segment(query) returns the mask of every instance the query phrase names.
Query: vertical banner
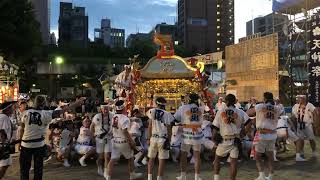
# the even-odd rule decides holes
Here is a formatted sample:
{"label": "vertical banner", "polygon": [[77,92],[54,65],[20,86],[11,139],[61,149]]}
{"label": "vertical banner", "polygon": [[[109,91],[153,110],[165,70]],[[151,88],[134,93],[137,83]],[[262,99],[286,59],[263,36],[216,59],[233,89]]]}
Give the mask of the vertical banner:
{"label": "vertical banner", "polygon": [[309,101],[315,105],[315,106],[320,107],[320,96],[319,92],[320,88],[320,14],[318,13],[312,17],[311,25],[310,38],[310,57],[308,65],[309,77]]}

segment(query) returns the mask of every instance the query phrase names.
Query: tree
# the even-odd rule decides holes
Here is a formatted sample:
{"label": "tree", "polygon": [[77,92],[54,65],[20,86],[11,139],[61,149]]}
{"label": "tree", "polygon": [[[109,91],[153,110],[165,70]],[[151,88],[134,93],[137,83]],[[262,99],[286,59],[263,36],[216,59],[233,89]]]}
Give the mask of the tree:
{"label": "tree", "polygon": [[32,4],[27,0],[2,0],[0,3],[0,40],[0,50],[6,58],[12,62],[19,64],[24,64],[31,61],[33,56],[37,54],[41,54],[41,36],[39,23],[35,19]]}
{"label": "tree", "polygon": [[129,52],[129,57],[133,57],[133,56],[138,54],[140,55],[139,58],[140,59],[142,60],[141,64],[146,64],[150,58],[154,57],[156,54],[158,48],[157,47],[152,41],[153,40],[134,40],[128,50]]}

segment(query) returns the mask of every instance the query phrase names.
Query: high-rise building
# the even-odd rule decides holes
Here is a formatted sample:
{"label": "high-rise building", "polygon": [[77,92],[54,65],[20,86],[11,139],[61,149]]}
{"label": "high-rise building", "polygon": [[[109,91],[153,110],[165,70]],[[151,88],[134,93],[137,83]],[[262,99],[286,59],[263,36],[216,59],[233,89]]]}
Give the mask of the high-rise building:
{"label": "high-rise building", "polygon": [[155,32],[160,33],[158,34],[171,35],[173,40],[175,41],[177,38],[177,25],[172,25],[164,23],[160,23],[162,24],[157,24],[155,27]]}
{"label": "high-rise building", "polygon": [[282,32],[284,27],[285,26],[287,22],[289,22],[288,16],[282,14],[278,14],[272,13],[262,17],[258,17],[246,23],[246,32],[247,36],[259,33],[261,33],[262,36],[272,34],[276,32]]}
{"label": "high-rise building", "polygon": [[59,41],[58,39],[59,44],[70,43],[74,46],[83,47],[87,47],[88,43],[88,16],[86,16],[84,7],[74,7],[73,8],[72,3],[60,2],[60,6],[59,27]]}
{"label": "high-rise building", "polygon": [[53,31],[50,35],[49,42],[50,45],[56,45],[57,44],[56,37],[54,32]]}
{"label": "high-rise building", "polygon": [[124,47],[125,45],[125,29],[111,28],[111,20],[109,19],[102,19],[101,22],[101,28],[95,28],[94,31],[94,36],[95,42],[102,42],[106,45],[110,46],[111,47]]}
{"label": "high-rise building", "polygon": [[40,30],[43,44],[47,44],[49,43],[50,29],[50,0],[30,0],[31,4],[32,3],[34,10],[35,17],[38,22],[39,22],[40,26]]}
{"label": "high-rise building", "polygon": [[111,28],[111,47],[125,47],[125,30],[123,29]]}
{"label": "high-rise building", "polygon": [[223,51],[226,46],[234,43],[234,0],[178,0],[178,28],[179,44],[181,44],[187,49],[201,53],[206,53],[210,52]]}

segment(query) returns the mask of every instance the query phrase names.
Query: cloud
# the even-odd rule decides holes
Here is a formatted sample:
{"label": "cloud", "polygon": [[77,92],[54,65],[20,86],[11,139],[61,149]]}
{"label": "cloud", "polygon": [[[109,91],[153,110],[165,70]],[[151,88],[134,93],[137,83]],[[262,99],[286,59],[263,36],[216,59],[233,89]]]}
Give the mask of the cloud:
{"label": "cloud", "polygon": [[167,15],[170,17],[176,17],[177,15],[177,13],[175,12],[173,12]]}
{"label": "cloud", "polygon": [[150,2],[150,4],[164,6],[176,7],[177,5],[177,0],[152,0],[152,2]]}

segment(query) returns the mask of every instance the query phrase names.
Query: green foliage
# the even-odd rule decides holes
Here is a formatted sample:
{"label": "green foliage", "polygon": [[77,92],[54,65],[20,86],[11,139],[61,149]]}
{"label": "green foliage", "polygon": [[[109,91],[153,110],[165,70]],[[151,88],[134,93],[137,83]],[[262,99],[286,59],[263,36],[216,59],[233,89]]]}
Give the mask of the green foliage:
{"label": "green foliage", "polygon": [[1,0],[0,3],[0,40],[0,51],[6,59],[18,64],[24,64],[30,62],[33,56],[41,54],[41,36],[39,23],[35,19],[32,4],[27,0]]}
{"label": "green foliage", "polygon": [[146,64],[148,61],[150,59],[156,55],[158,47],[155,45],[151,39],[147,39],[149,40],[137,40],[133,41],[131,45],[128,49],[129,55],[129,57],[133,57],[135,55],[139,54],[139,57],[141,64]]}

